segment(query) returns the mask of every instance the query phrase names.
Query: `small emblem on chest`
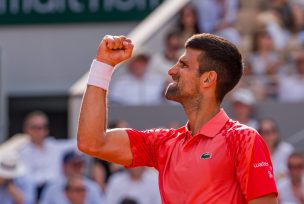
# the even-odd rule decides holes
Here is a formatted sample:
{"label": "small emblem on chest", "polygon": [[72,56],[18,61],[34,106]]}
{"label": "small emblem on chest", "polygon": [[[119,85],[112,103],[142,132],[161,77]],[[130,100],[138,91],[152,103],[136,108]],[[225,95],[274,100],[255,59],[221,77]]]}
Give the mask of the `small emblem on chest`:
{"label": "small emblem on chest", "polygon": [[208,159],[212,158],[212,154],[208,152],[206,152],[202,154],[200,158],[206,160],[204,159]]}

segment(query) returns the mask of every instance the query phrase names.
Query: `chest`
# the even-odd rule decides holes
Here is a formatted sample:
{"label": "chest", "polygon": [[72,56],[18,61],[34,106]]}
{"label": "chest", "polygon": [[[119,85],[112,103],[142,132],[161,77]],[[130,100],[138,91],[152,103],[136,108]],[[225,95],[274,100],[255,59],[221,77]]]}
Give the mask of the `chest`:
{"label": "chest", "polygon": [[176,143],[169,152],[165,163],[160,170],[160,175],[164,185],[175,186],[181,186],[184,190],[184,187],[204,189],[212,188],[225,183],[229,183],[235,180],[235,168],[231,158],[228,152],[228,147],[224,138],[225,137],[217,137],[211,138],[200,136],[195,136],[198,138],[191,138],[186,140],[182,140]]}

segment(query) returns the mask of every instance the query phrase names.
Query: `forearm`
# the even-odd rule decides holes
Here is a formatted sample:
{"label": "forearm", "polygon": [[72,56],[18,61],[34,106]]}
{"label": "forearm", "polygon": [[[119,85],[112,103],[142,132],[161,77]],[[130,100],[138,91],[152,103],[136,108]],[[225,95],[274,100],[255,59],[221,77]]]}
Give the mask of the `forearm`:
{"label": "forearm", "polygon": [[79,149],[85,152],[90,154],[94,154],[102,145],[104,141],[107,124],[107,113],[106,96],[107,94],[105,90],[94,86],[88,85],[84,95],[81,109],[80,114],[79,122],[77,139],[78,141],[78,145]]}
{"label": "forearm", "polygon": [[11,196],[15,204],[23,204],[24,202],[24,197],[22,191],[13,183],[11,183],[7,185],[7,190]]}

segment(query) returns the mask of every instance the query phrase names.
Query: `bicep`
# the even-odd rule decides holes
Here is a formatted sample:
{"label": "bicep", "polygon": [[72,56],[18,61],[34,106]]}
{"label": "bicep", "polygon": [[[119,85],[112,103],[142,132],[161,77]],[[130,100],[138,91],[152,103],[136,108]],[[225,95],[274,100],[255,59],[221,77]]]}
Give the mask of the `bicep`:
{"label": "bicep", "polygon": [[272,193],[273,194],[270,194],[254,199],[250,201],[249,200],[249,204],[278,204],[278,200],[276,194]]}
{"label": "bicep", "polygon": [[125,129],[110,129],[112,130],[107,130],[104,140],[99,150],[92,156],[94,156],[107,161],[120,164],[123,165],[130,165],[132,162],[132,153],[131,151],[129,138],[127,133]]}

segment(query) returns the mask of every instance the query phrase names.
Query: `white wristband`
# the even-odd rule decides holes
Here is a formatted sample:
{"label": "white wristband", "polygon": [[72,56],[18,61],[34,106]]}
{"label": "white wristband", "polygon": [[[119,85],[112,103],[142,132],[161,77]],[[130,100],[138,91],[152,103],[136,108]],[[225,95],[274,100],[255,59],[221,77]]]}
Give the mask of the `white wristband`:
{"label": "white wristband", "polygon": [[111,77],[114,70],[114,67],[105,63],[101,62],[98,61],[94,59],[91,65],[90,72],[89,71],[88,85],[92,85],[103,89],[106,90],[108,90]]}

